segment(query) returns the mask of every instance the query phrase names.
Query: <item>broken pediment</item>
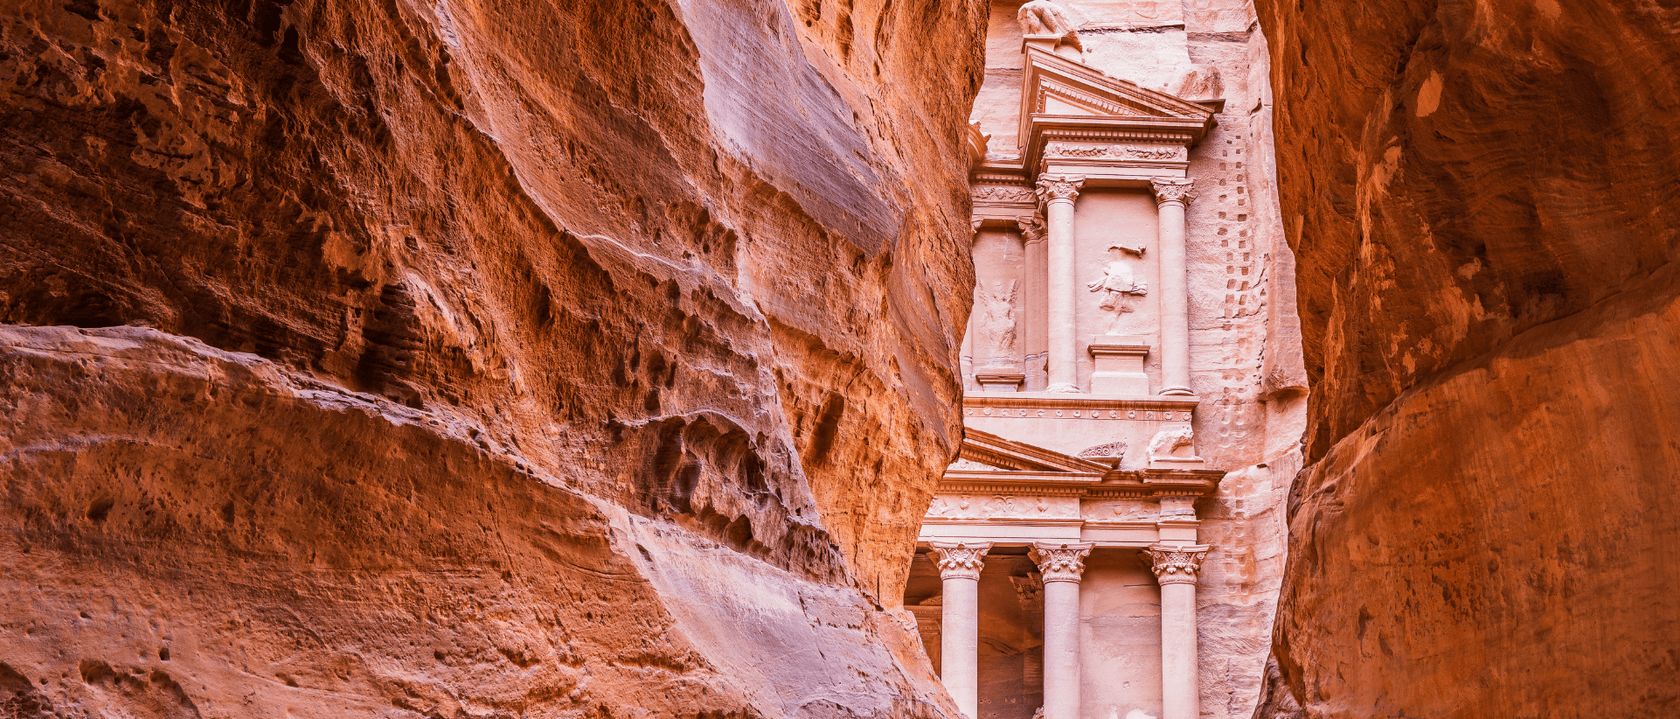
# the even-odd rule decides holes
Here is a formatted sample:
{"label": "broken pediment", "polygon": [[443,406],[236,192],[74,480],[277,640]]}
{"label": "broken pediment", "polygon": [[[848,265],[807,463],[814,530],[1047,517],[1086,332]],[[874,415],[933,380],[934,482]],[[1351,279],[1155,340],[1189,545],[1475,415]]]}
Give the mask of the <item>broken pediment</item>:
{"label": "broken pediment", "polygon": [[1215,124],[1215,111],[1208,106],[1112,77],[1084,64],[1029,46],[1023,76],[1020,137],[1024,139],[1022,154],[1029,177],[1046,170],[1046,146],[1053,142],[1062,147],[1070,142],[1084,143],[1079,149],[1102,156],[1104,164],[1114,159],[1175,166],[1187,163],[1187,149],[1203,138]]}
{"label": "broken pediment", "polygon": [[1025,443],[1006,439],[968,426],[964,431],[958,462],[952,465],[951,469],[962,471],[987,471],[996,470],[1047,473],[1100,474],[1109,469],[1106,465],[1089,460],[1071,456]]}
{"label": "broken pediment", "polygon": [[1162,92],[1144,88],[1128,81],[1112,77],[1087,65],[1029,47],[1023,79],[1023,122],[1028,122],[1033,114],[1100,117],[1109,116],[1189,120],[1196,123],[1211,122],[1214,112],[1203,105]]}

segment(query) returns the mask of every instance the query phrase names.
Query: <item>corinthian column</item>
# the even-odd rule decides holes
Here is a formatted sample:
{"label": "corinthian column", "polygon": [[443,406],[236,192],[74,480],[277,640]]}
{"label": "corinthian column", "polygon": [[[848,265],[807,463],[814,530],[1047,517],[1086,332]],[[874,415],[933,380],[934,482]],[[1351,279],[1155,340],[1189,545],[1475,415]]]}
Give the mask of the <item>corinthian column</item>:
{"label": "corinthian column", "polygon": [[1084,182],[1084,177],[1044,174],[1037,180],[1037,195],[1045,207],[1048,229],[1048,376],[1048,392],[1077,392],[1077,339],[1075,313],[1076,261],[1074,226],[1074,203]]}
{"label": "corinthian column", "polygon": [[1044,365],[1047,353],[1046,317],[1047,289],[1047,276],[1046,231],[1043,221],[1036,216],[1025,216],[1017,219],[1023,241],[1023,287],[1021,308],[1022,316],[1025,387],[1027,391],[1041,391],[1047,386],[1047,372]]}
{"label": "corinthian column", "polygon": [[1199,568],[1209,549],[1206,545],[1165,545],[1157,544],[1146,549],[1160,586],[1161,600],[1163,698],[1163,719],[1199,719],[1199,691],[1196,613],[1196,585]]}
{"label": "corinthian column", "polygon": [[1189,179],[1157,179],[1152,182],[1158,205],[1159,232],[1160,322],[1162,337],[1162,395],[1191,395],[1189,352],[1188,298],[1186,256],[1186,206],[1194,198],[1193,181]]}
{"label": "corinthian column", "polygon": [[990,542],[935,542],[930,545],[938,555],[937,563],[943,579],[941,661],[941,680],[957,705],[969,719],[977,719],[978,581],[983,564],[983,557],[991,547]]}
{"label": "corinthian column", "polygon": [[1084,567],[1082,561],[1094,545],[1087,543],[1038,543],[1029,555],[1038,564],[1043,580],[1044,626],[1043,671],[1044,719],[1080,719],[1079,585]]}

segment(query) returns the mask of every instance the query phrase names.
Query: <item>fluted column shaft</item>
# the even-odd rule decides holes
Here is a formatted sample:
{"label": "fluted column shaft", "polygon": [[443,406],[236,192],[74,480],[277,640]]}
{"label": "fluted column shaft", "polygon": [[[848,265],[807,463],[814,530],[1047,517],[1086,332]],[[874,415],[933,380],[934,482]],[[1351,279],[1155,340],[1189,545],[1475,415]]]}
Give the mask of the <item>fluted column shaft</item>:
{"label": "fluted column shaft", "polygon": [[941,680],[954,701],[969,719],[977,719],[978,582],[984,555],[992,547],[990,543],[932,543],[943,582],[941,623]]}
{"label": "fluted column shaft", "polygon": [[1077,392],[1076,264],[1074,220],[1074,204],[1085,179],[1081,177],[1045,174],[1037,180],[1037,195],[1045,207],[1048,241],[1048,383],[1047,392]]}
{"label": "fluted column shaft", "polygon": [[1196,583],[1200,565],[1210,547],[1203,545],[1154,545],[1146,550],[1152,561],[1152,569],[1160,584],[1161,601],[1163,699],[1163,719],[1199,719],[1198,641],[1196,623]]}
{"label": "fluted column shaft", "polygon": [[1080,616],[1079,587],[1084,567],[1082,561],[1094,545],[1086,543],[1046,544],[1041,542],[1032,549],[1031,558],[1038,563],[1044,584],[1044,666],[1043,673],[1044,719],[1079,719],[1081,706],[1080,685]]}
{"label": "fluted column shaft", "polygon": [[1152,182],[1158,205],[1160,309],[1162,376],[1161,395],[1191,395],[1189,349],[1188,286],[1186,252],[1186,207],[1194,197],[1193,181],[1188,179],[1161,179]]}

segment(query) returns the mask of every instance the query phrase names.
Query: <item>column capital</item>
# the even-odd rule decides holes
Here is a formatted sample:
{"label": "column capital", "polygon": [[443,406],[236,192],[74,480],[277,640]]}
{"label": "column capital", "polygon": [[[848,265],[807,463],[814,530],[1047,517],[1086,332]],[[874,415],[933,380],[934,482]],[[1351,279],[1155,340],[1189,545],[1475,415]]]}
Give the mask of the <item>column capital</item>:
{"label": "column capital", "polygon": [[1193,186],[1194,182],[1192,179],[1173,179],[1160,178],[1150,180],[1158,205],[1174,202],[1187,206],[1196,196]]}
{"label": "column capital", "polygon": [[1047,204],[1056,201],[1064,200],[1070,202],[1076,199],[1085,180],[1082,176],[1055,174],[1044,173],[1040,175],[1037,180],[1036,194],[1041,202]]}
{"label": "column capital", "polygon": [[1036,543],[1029,554],[1030,558],[1038,564],[1043,582],[1047,583],[1060,581],[1077,583],[1081,580],[1084,567],[1082,560],[1088,555],[1094,545],[1090,543]]}
{"label": "column capital", "polygon": [[1195,584],[1198,579],[1200,565],[1211,548],[1206,545],[1169,545],[1157,544],[1144,549],[1150,560],[1150,567],[1161,585],[1176,584]]}
{"label": "column capital", "polygon": [[1046,228],[1042,219],[1036,215],[1025,215],[1017,218],[1017,224],[1023,237],[1023,244],[1031,244],[1042,241],[1046,238]]}
{"label": "column capital", "polygon": [[993,545],[989,542],[934,542],[929,545],[940,556],[936,562],[942,579],[964,578],[978,580],[983,566],[983,557]]}

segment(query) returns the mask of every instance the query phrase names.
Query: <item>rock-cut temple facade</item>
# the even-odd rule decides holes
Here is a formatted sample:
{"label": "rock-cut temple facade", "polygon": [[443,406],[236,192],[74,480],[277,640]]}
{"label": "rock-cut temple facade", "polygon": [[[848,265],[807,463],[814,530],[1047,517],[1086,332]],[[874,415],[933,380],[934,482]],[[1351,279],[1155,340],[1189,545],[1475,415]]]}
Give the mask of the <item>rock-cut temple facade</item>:
{"label": "rock-cut temple facade", "polygon": [[1250,715],[1263,663],[1282,547],[1281,494],[1294,467],[1304,400],[1287,247],[1281,242],[1271,171],[1262,43],[1243,4],[1216,2],[1000,2],[991,8],[986,81],[973,115],[971,184],[977,290],[962,350],[965,439],[924,519],[905,597],[933,663],[958,706],[972,719],[1192,719]]}

